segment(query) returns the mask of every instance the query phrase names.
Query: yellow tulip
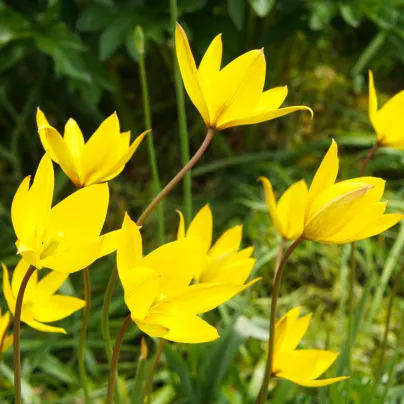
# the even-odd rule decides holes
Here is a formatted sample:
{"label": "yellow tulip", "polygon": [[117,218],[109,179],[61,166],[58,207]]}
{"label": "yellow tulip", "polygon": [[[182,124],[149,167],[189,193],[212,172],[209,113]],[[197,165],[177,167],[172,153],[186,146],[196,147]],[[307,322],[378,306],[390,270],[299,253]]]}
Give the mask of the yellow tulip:
{"label": "yellow tulip", "polygon": [[372,177],[361,177],[335,183],[337,177],[339,165],[337,143],[333,141],[318,170],[312,182],[308,192],[302,189],[299,200],[307,200],[303,233],[302,238],[319,242],[336,244],[347,243],[367,238],[382,233],[400,221],[404,216],[400,214],[384,214],[388,202],[380,202],[384,192],[385,181],[380,178]]}
{"label": "yellow tulip", "polygon": [[296,349],[302,338],[305,334],[309,326],[311,314],[299,318],[300,308],[294,308],[287,313],[275,326],[275,339],[273,363],[273,376],[291,381],[299,385],[310,387],[319,387],[331,384],[349,378],[346,376],[317,380],[335,361],[339,354],[330,351],[322,350],[307,349],[302,350]]}
{"label": "yellow tulip", "polygon": [[295,106],[280,108],[287,95],[288,91],[286,86],[273,88],[263,92],[266,72],[266,63],[263,49],[250,51],[242,55],[221,69],[222,59],[222,46],[221,33],[214,38],[202,59],[198,69],[191,51],[186,33],[181,26],[177,23],[175,38],[177,58],[185,88],[191,100],[200,113],[207,127],[220,130],[235,126],[251,124],[262,122],[277,118],[299,110],[307,110],[313,115],[312,109],[305,106]]}
{"label": "yellow tulip", "polygon": [[9,322],[10,322],[10,314],[11,313],[7,312],[3,315],[2,314],[1,307],[0,310],[0,345],[3,340],[3,344],[0,348],[1,348],[0,354],[1,356],[1,352],[6,352],[10,347],[13,343],[13,335],[4,335],[7,331]]}
{"label": "yellow tulip", "polygon": [[52,159],[57,163],[76,186],[80,188],[89,185],[108,181],[114,178],[121,172],[136,150],[143,138],[150,130],[144,132],[136,138],[130,146],[130,132],[121,132],[118,118],[116,113],[105,119],[86,144],[81,131],[75,120],[69,119],[66,124],[63,138],[56,129],[50,126],[43,112],[38,108],[36,116],[39,135],[45,151],[49,152]]}
{"label": "yellow tulip", "polygon": [[217,330],[197,315],[213,309],[243,290],[254,282],[244,285],[239,285],[231,283],[217,283],[191,284],[195,271],[203,257],[201,241],[197,238],[186,238],[165,244],[143,257],[142,252],[142,237],[136,224],[127,215],[124,220],[117,251],[117,264],[119,276],[124,290],[124,299],[131,313],[131,318],[143,332],[153,337],[159,337],[176,342],[189,343],[200,343],[214,340],[219,337]]}
{"label": "yellow tulip", "polygon": [[266,177],[260,177],[259,179],[264,185],[266,203],[273,223],[277,230],[285,240],[294,240],[302,235],[304,227],[304,220],[307,201],[307,186],[304,180],[301,180],[291,185],[283,194],[277,204],[271,183]]}
{"label": "yellow tulip", "polygon": [[239,251],[242,238],[242,226],[238,225],[228,230],[212,245],[213,221],[212,213],[208,203],[197,213],[188,228],[186,233],[183,214],[179,211],[180,219],[177,236],[178,240],[197,237],[201,240],[203,256],[198,267],[194,275],[194,279],[201,283],[210,282],[215,282],[232,283],[240,285],[244,284],[252,270],[256,260],[251,257],[253,251],[253,247],[249,247]]}
{"label": "yellow tulip", "polygon": [[378,110],[378,105],[377,96],[374,84],[373,74],[369,69],[369,117],[376,133],[378,145],[400,149],[404,149],[404,135],[403,128],[404,122],[403,118],[404,100],[404,91],[397,93]]}
{"label": "yellow tulip", "polygon": [[16,243],[18,253],[22,255],[25,261],[39,269],[45,267],[61,272],[71,273],[85,268],[98,258],[115,251],[119,231],[108,233],[103,236],[99,236],[106,217],[109,199],[109,191],[107,183],[94,185],[78,190],[51,208],[54,188],[54,175],[52,161],[48,154],[45,154],[38,167],[32,186],[30,188],[30,175],[23,180],[14,197],[11,210],[12,223],[18,239]]}
{"label": "yellow tulip", "polygon": [[[33,328],[43,332],[66,333],[65,329],[44,324],[64,319],[85,306],[85,301],[74,297],[55,294],[67,278],[69,274],[60,273],[52,271],[48,274],[38,281],[38,271],[35,271],[28,282],[22,305],[21,321]],[[3,264],[3,291],[10,311],[14,314],[17,296],[23,278],[30,265],[22,258],[15,268],[12,279],[11,284],[7,267]]]}

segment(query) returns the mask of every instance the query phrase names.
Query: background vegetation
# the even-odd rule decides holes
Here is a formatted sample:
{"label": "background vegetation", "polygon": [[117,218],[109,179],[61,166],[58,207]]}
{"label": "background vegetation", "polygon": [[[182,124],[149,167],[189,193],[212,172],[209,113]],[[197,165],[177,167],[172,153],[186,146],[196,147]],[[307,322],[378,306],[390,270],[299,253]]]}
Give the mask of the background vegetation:
{"label": "background vegetation", "polygon": [[[200,57],[215,34],[223,32],[225,62],[250,49],[264,47],[267,60],[267,88],[286,84],[289,88],[288,105],[311,105],[316,115],[312,122],[307,114],[299,113],[263,124],[232,129],[216,135],[212,146],[193,172],[194,212],[209,201],[213,210],[217,235],[234,224],[244,224],[244,245],[254,244],[257,261],[255,273],[263,276],[263,282],[209,316],[221,331],[222,339],[207,346],[170,345],[165,352],[155,388],[154,403],[253,403],[262,377],[265,340],[268,334],[270,279],[279,240],[266,211],[257,176],[268,175],[279,193],[302,176],[309,182],[331,138],[336,138],[343,156],[340,177],[357,176],[360,160],[375,140],[367,115],[367,68],[372,68],[383,102],[404,87],[404,0],[178,0],[180,21],[188,32],[196,58]],[[134,34],[135,26],[141,25],[147,38],[146,61],[152,107],[153,131],[162,183],[166,183],[180,167],[179,142],[172,62],[173,41],[171,35],[168,1],[154,0],[16,0],[0,3],[0,261],[12,266],[17,262],[10,216],[10,202],[23,176],[33,173],[43,151],[35,126],[35,111],[38,105],[60,131],[69,117],[75,117],[87,138],[105,117],[117,110],[122,128],[136,134],[144,130],[143,111]],[[348,247],[326,246],[306,242],[295,252],[285,274],[280,305],[282,313],[296,305],[315,314],[303,345],[343,352],[346,335],[345,321]],[[365,400],[376,368],[392,277],[403,263],[404,228],[403,224],[380,237],[358,243],[356,295],[357,310],[352,402]],[[69,335],[44,334],[25,328],[22,336],[24,391],[27,402],[80,403],[76,353],[80,314],[65,321]],[[107,226],[110,230],[120,226],[125,209],[135,218],[153,196],[147,153],[144,143],[120,177],[111,182],[112,200]],[[100,321],[102,298],[113,264],[113,256],[97,262],[91,270],[94,297],[86,361],[93,386],[94,403],[104,398],[108,367],[101,336]],[[367,172],[387,179],[389,205],[396,210],[404,211],[404,154],[386,149],[378,151]],[[404,308],[404,286],[400,287],[394,311],[383,383],[394,359],[393,386],[389,391],[389,402],[404,402],[404,343],[397,355],[395,348],[400,315]],[[342,403],[343,384],[321,389],[303,389],[282,380],[274,391],[273,403]],[[140,332],[132,326],[122,349],[120,368],[122,395],[131,390],[139,353]],[[175,238],[178,219],[175,209],[183,206],[180,186],[165,202],[167,239]],[[191,152],[197,148],[206,130],[200,117],[187,98],[187,115]],[[12,402],[11,352],[6,354],[0,366],[0,402]],[[112,303],[112,331],[115,335],[127,311],[119,288]],[[155,217],[150,219],[144,231],[150,249],[157,247]],[[82,276],[73,273],[63,292],[82,294]],[[58,168],[57,191],[59,198],[72,191],[71,184]],[[343,374],[345,363],[344,355],[328,374]],[[150,354],[156,349],[152,340],[147,339]]]}

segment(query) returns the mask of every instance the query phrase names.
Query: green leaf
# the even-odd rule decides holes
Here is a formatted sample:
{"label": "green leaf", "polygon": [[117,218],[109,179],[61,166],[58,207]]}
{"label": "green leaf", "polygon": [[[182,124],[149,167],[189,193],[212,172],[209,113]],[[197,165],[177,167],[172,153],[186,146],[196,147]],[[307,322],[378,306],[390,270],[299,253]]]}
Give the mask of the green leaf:
{"label": "green leaf", "polygon": [[111,14],[113,14],[115,10],[101,5],[94,5],[85,9],[81,12],[77,21],[76,26],[79,31],[86,32],[91,32],[99,30],[105,27],[111,20]]}
{"label": "green leaf", "polygon": [[341,4],[339,4],[340,12],[345,22],[349,25],[355,28],[359,26],[361,18],[361,12],[360,5],[358,1],[352,1],[352,3],[348,2],[345,2]]}
{"label": "green leaf", "polygon": [[275,0],[249,0],[249,2],[251,6],[257,15],[262,18],[267,16],[268,14],[272,9],[275,3]]}
{"label": "green leaf", "polygon": [[241,31],[243,26],[245,15],[245,1],[243,0],[228,0],[227,6],[229,15],[237,29]]}

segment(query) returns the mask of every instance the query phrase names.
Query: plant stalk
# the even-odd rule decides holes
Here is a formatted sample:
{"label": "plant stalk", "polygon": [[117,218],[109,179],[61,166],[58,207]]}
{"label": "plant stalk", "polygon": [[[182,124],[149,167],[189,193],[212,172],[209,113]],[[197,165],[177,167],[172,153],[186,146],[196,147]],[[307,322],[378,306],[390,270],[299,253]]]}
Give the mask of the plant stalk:
{"label": "plant stalk", "polygon": [[380,146],[379,142],[378,144],[377,142],[369,151],[367,155],[363,161],[360,168],[359,173],[359,177],[361,177],[363,176],[368,164],[373,156]]}

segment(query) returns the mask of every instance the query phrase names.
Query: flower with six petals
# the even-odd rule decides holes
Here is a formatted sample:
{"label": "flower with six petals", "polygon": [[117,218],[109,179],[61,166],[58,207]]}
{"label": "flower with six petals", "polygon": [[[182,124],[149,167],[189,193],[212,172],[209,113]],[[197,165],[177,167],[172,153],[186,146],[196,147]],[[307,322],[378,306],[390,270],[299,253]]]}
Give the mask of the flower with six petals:
{"label": "flower with six petals", "polygon": [[[48,325],[48,323],[64,319],[85,306],[85,301],[74,297],[55,294],[67,278],[69,274],[55,272],[51,272],[38,281],[38,271],[35,270],[29,281],[24,295],[21,314],[21,321],[33,328],[43,332],[60,333],[66,333],[65,329]],[[14,314],[17,296],[24,276],[30,265],[22,258],[15,268],[12,279],[10,284],[9,274],[7,268],[3,263],[3,292],[10,310]]]}
{"label": "flower with six petals", "polygon": [[11,313],[7,312],[3,315],[2,314],[1,307],[0,309],[0,358],[2,352],[6,352],[9,349],[13,342],[13,336],[12,334],[8,335],[4,335],[7,331],[10,320],[10,314]]}
{"label": "flower with six petals", "polygon": [[263,92],[266,72],[266,63],[263,49],[250,51],[242,55],[221,69],[222,57],[222,45],[221,34],[215,37],[208,48],[198,68],[197,68],[191,51],[186,33],[181,26],[177,24],[175,36],[176,52],[181,73],[185,88],[192,102],[200,113],[207,127],[220,130],[235,126],[259,123],[283,116],[299,110],[306,110],[313,114],[311,108],[304,106],[295,106],[280,108],[288,93],[287,87],[276,87]]}
{"label": "flower with six petals", "polygon": [[130,144],[130,132],[121,132],[118,118],[116,113],[105,119],[96,131],[85,144],[83,135],[76,121],[70,118],[65,125],[64,137],[54,128],[49,124],[43,112],[38,107],[37,114],[37,123],[39,135],[45,151],[49,152],[52,159],[57,163],[76,186],[80,188],[89,185],[108,181],[114,178],[121,172],[136,150],[144,137],[150,130],[145,131]]}

